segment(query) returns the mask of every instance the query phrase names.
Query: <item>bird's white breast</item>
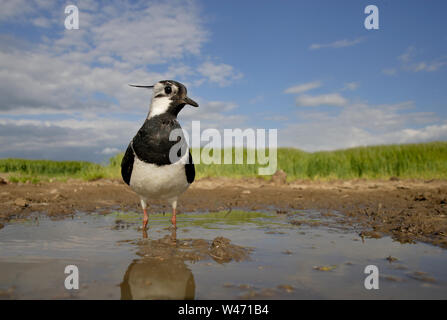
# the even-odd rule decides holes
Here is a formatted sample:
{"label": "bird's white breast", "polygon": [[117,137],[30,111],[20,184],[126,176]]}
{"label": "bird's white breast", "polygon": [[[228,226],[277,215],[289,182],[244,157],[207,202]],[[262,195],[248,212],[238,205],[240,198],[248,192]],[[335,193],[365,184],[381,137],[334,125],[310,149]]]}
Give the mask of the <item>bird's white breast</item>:
{"label": "bird's white breast", "polygon": [[[154,164],[145,163],[137,158],[135,160],[130,181],[130,186],[137,194],[146,199],[175,199],[189,187],[189,183],[187,182],[184,164],[185,157],[182,157],[179,161],[173,164],[169,165],[158,166]],[[186,153],[186,157],[190,154]]]}

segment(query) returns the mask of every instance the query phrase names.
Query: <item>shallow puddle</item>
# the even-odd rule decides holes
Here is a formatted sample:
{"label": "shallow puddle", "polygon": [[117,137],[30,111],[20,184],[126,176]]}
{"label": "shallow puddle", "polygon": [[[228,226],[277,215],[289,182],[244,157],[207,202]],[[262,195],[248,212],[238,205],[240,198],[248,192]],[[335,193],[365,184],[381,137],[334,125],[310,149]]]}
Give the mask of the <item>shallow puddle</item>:
{"label": "shallow puddle", "polygon": [[[178,216],[176,233],[169,229],[170,216],[156,215],[150,217],[150,227],[145,240],[139,227],[142,216],[136,213],[82,214],[60,220],[52,220],[42,215],[29,220],[11,222],[0,230],[0,299],[225,299],[299,299],[312,298],[335,299],[368,299],[447,298],[447,250],[425,244],[400,244],[387,237],[379,239],[361,239],[355,228],[338,225],[332,217],[323,217],[317,212],[298,212],[293,215],[280,215],[255,212],[251,213],[235,211],[227,213],[183,214]],[[367,276],[364,272],[366,265],[377,265],[380,274],[378,290],[365,290],[364,281]],[[66,265],[76,265],[79,271],[79,290],[67,290],[63,284],[67,276],[64,272]]]}

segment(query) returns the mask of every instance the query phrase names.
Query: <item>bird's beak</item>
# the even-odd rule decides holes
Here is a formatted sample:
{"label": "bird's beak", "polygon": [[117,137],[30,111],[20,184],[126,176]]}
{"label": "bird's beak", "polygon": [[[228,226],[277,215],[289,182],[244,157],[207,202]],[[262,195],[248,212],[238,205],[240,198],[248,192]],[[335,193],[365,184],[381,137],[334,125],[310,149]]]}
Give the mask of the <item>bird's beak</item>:
{"label": "bird's beak", "polygon": [[194,107],[199,107],[198,103],[188,97],[185,97],[183,100],[184,103],[190,105]]}
{"label": "bird's beak", "polygon": [[151,89],[155,86],[152,85],[150,86],[136,85],[129,84],[129,86],[140,88],[146,88]]}

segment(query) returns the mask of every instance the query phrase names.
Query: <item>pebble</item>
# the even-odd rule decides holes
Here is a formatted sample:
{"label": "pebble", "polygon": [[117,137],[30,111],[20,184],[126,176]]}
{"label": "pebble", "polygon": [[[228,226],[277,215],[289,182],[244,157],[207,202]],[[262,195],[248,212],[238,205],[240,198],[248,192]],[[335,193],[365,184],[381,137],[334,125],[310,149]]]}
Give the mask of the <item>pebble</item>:
{"label": "pebble", "polygon": [[394,257],[392,257],[391,255],[387,257],[386,260],[387,260],[391,263],[397,261],[398,259]]}
{"label": "pebble", "polygon": [[14,202],[14,204],[20,207],[27,207],[28,205],[28,204],[25,199],[21,198],[17,198]]}

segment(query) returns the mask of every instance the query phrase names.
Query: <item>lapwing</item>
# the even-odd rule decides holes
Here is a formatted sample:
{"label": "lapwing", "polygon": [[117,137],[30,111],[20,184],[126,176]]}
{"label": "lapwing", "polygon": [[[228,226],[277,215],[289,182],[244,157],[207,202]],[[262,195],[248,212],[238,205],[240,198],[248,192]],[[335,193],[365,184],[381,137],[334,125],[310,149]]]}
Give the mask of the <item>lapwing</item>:
{"label": "lapwing", "polygon": [[147,204],[153,200],[166,200],[172,205],[172,216],[171,221],[174,228],[176,227],[176,210],[178,197],[186,191],[195,178],[195,168],[188,145],[177,118],[178,114],[186,104],[198,108],[198,103],[188,97],[186,87],[177,81],[165,80],[159,82],[152,86],[136,85],[129,85],[135,87],[153,89],[153,94],[148,115],[143,125],[129,144],[121,164],[121,172],[123,180],[129,185],[131,189],[139,195],[144,214],[143,221],[143,231],[147,228],[148,221]]}

